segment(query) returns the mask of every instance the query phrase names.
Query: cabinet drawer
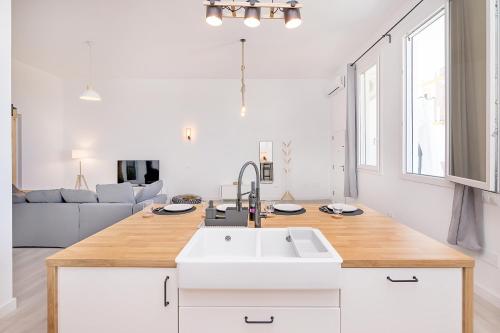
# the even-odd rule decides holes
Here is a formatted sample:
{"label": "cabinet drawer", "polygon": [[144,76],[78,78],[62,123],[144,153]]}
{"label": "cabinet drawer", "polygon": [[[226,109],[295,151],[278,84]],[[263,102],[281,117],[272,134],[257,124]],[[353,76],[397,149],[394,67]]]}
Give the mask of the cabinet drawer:
{"label": "cabinet drawer", "polygon": [[400,268],[371,268],[367,269],[344,269],[342,275],[343,282],[341,292],[342,326],[342,333],[358,333],[362,332],[383,333],[457,333],[461,332],[462,322],[462,270],[458,268]]}
{"label": "cabinet drawer", "polygon": [[179,307],[179,333],[197,333],[201,332],[208,333],[252,333],[256,332],[261,333],[302,333],[306,332],[325,333],[340,333],[340,312],[339,308],[268,308],[246,307]]}

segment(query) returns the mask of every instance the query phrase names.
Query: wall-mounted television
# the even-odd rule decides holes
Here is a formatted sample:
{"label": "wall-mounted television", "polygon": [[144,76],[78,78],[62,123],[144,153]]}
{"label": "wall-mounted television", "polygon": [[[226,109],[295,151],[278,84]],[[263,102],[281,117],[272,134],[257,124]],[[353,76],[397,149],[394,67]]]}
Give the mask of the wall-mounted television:
{"label": "wall-mounted television", "polygon": [[118,183],[129,182],[136,185],[141,185],[150,184],[159,180],[159,160],[118,160],[117,163],[117,179]]}

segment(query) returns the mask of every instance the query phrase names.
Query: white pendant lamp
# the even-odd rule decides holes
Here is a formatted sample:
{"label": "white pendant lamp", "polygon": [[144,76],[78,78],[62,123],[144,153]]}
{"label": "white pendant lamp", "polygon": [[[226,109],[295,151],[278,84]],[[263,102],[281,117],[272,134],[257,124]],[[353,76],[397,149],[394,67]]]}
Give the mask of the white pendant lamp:
{"label": "white pendant lamp", "polygon": [[80,96],[81,101],[82,100],[89,101],[101,101],[101,98],[99,94],[93,89],[92,84],[92,43],[93,42],[89,41],[84,42],[87,44],[89,51],[89,80],[84,91]]}

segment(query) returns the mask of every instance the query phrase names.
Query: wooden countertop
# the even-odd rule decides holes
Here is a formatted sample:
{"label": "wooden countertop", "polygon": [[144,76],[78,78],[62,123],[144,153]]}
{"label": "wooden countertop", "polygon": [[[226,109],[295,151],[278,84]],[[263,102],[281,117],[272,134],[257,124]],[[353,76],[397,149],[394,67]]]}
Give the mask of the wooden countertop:
{"label": "wooden countertop", "polygon": [[[262,220],[263,227],[312,227],[320,229],[344,260],[342,267],[463,267],[473,267],[475,260],[453,249],[362,205],[357,205],[365,211],[364,215],[336,219],[318,210],[319,204],[306,204],[307,214],[295,216],[275,216]],[[100,267],[176,267],[175,258],[197,229],[202,219],[202,211],[199,206],[196,211],[186,215],[143,217],[140,212],[82,241],[47,258],[47,266]]]}

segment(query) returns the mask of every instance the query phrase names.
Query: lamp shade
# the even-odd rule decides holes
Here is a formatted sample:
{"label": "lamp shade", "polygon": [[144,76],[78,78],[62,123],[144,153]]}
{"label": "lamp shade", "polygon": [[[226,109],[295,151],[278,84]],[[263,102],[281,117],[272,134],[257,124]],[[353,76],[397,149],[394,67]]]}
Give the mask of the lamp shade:
{"label": "lamp shade", "polygon": [[88,85],[85,90],[80,96],[81,101],[82,100],[89,101],[101,101],[101,98],[99,94],[89,85]]}
{"label": "lamp shade", "polygon": [[214,6],[207,6],[206,11],[206,21],[209,25],[214,26],[218,26],[222,25],[222,11],[223,11],[222,7]]}
{"label": "lamp shade", "polygon": [[74,149],[71,151],[72,159],[83,159],[88,157],[89,155],[88,151],[79,149]]}
{"label": "lamp shade", "polygon": [[261,11],[260,7],[249,7],[245,8],[245,15],[244,24],[249,27],[254,28],[259,26],[260,24]]}
{"label": "lamp shade", "polygon": [[301,22],[301,17],[300,10],[297,8],[288,8],[284,10],[284,12],[285,26],[290,29],[292,29],[296,28],[301,25],[302,21]]}

